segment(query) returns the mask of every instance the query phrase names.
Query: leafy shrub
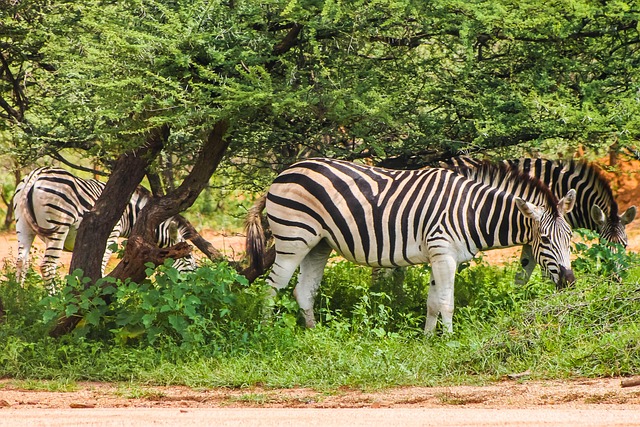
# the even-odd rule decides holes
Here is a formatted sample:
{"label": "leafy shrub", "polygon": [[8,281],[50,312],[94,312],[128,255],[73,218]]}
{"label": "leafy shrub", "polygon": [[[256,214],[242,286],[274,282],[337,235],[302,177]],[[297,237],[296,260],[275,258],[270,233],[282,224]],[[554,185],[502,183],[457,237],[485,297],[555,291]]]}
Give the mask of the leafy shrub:
{"label": "leafy shrub", "polygon": [[[167,260],[163,266],[158,267],[154,273],[150,266],[147,272],[150,278],[139,284],[128,281],[122,283],[106,278],[85,289],[88,278],[82,278],[80,270],[67,277],[67,286],[58,294],[45,298],[42,303],[46,306],[44,321],[49,323],[60,313],[70,316],[81,314],[84,318],[74,331],[75,336],[90,336],[95,338],[112,336],[118,343],[141,342],[151,345],[160,340],[176,343],[186,348],[194,348],[225,336],[224,342],[229,336],[242,336],[252,329],[252,325],[259,320],[263,310],[264,290],[259,286],[249,286],[246,279],[225,263],[205,265],[194,272],[182,273],[172,267],[172,260]],[[105,299],[114,300],[110,305],[106,305]]]}
{"label": "leafy shrub", "polygon": [[494,319],[519,308],[526,302],[552,293],[555,288],[552,282],[541,277],[539,270],[534,273],[527,284],[518,287],[515,282],[515,274],[519,266],[515,263],[499,267],[491,266],[479,258],[476,265],[464,269],[456,275],[455,295],[456,313],[456,321],[475,322],[490,322]]}
{"label": "leafy shrub", "polygon": [[581,242],[576,242],[574,251],[576,258],[573,264],[574,269],[584,274],[596,274],[604,276],[624,276],[632,265],[638,265],[640,259],[637,254],[625,251],[625,248],[618,244],[612,244],[603,240],[599,239],[598,234],[590,230],[582,229],[577,229],[576,232],[583,240],[589,243]]}
{"label": "leafy shrub", "polygon": [[424,268],[416,267],[407,269],[404,280],[394,283],[394,279],[372,280],[372,268],[353,264],[346,261],[340,261],[329,265],[326,269],[316,300],[316,310],[319,314],[321,323],[357,334],[372,334],[379,337],[398,332],[416,334],[424,321],[428,275]]}

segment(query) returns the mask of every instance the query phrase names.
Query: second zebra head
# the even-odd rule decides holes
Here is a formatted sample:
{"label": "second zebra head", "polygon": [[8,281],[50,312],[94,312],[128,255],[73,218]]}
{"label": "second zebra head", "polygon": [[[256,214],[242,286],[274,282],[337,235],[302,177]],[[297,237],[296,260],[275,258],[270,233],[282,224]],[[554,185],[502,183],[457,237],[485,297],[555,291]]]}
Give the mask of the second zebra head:
{"label": "second zebra head", "polygon": [[554,282],[559,289],[571,284],[576,280],[572,270],[569,251],[572,231],[566,216],[575,206],[577,192],[573,189],[568,190],[560,200],[544,182],[519,170],[516,165],[510,165],[503,163],[493,163],[486,161],[477,161],[473,168],[460,163],[455,166],[447,165],[450,169],[466,177],[485,184],[518,197],[516,204],[526,217],[533,220],[533,227],[524,227],[520,224],[515,224],[509,232],[514,233],[531,233],[527,236],[523,236],[516,240],[527,241],[534,259]]}

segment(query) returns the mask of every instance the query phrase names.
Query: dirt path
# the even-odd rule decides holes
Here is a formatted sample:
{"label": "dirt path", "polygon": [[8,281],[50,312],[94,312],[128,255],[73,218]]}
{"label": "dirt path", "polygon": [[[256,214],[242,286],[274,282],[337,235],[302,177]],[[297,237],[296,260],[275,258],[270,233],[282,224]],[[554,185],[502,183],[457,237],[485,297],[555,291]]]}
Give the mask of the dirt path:
{"label": "dirt path", "polygon": [[548,381],[506,380],[483,386],[418,387],[403,387],[371,392],[345,388],[327,393],[306,388],[274,389],[257,387],[239,388],[205,388],[199,389],[182,386],[147,386],[123,384],[84,382],[78,383],[73,391],[60,392],[26,389],[33,388],[34,382],[30,382],[26,385],[16,380],[0,380],[0,408],[8,409],[123,408],[354,408],[426,408],[449,407],[482,408],[515,408],[560,407],[580,409],[595,407],[614,407],[640,410],[640,387],[621,387],[621,378],[553,380]]}
{"label": "dirt path", "polygon": [[605,426],[640,425],[640,388],[622,388],[620,378],[555,381],[521,381],[507,380],[484,386],[428,387],[405,387],[373,392],[345,389],[330,394],[302,388],[284,389],[247,388],[237,389],[193,389],[186,387],[147,387],[123,384],[79,383],[76,390],[68,392],[56,392],[25,390],[18,381],[0,380],[0,426],[39,425],[206,425],[294,425],[350,426],[379,425],[436,425],[443,426],[466,425],[518,425]]}

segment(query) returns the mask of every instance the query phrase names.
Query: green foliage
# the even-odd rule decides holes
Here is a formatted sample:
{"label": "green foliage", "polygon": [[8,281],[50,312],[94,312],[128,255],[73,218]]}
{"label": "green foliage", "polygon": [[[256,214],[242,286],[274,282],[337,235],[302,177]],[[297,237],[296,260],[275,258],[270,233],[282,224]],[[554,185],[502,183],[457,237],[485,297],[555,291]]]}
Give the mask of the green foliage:
{"label": "green foliage", "polygon": [[597,274],[605,276],[620,275],[624,277],[631,266],[638,264],[639,260],[637,254],[625,251],[625,248],[618,244],[612,244],[608,242],[599,240],[599,236],[595,232],[584,229],[579,229],[575,231],[583,240],[590,243],[580,242],[575,243],[575,252],[577,256],[572,266],[579,271],[588,274]]}
{"label": "green foliage", "polygon": [[[306,386],[333,389],[342,386],[369,388],[402,385],[427,385],[483,382],[530,369],[533,377],[604,376],[634,374],[638,365],[640,332],[635,320],[640,309],[640,266],[636,254],[627,254],[625,274],[605,273],[603,269],[575,269],[578,280],[573,286],[558,293],[551,282],[536,272],[526,286],[513,285],[517,264],[497,268],[480,261],[459,272],[456,281],[456,307],[453,335],[422,336],[429,269],[418,267],[409,268],[401,288],[396,283],[372,282],[370,269],[343,262],[329,264],[318,298],[319,325],[313,330],[303,329],[298,322],[298,309],[290,289],[283,290],[273,299],[264,300],[268,289],[262,280],[250,285],[226,264],[206,265],[194,273],[184,274],[162,265],[144,284],[109,283],[101,290],[85,289],[80,273],[67,277],[67,283],[77,293],[64,291],[49,297],[31,275],[23,289],[17,285],[11,266],[5,267],[5,278],[0,283],[0,294],[6,313],[0,325],[0,376],[28,379],[51,379],[61,384],[87,379],[201,386],[244,386],[256,384],[273,387]],[[55,340],[47,337],[48,322],[53,311],[70,313],[102,312],[100,319],[85,318],[74,334]],[[596,251],[584,251],[578,258],[594,263],[602,255]],[[96,297],[114,299],[107,308]]]}
{"label": "green foliage", "polygon": [[540,6],[536,0],[517,1],[463,2],[459,0],[370,2],[245,0],[241,2],[140,0],[126,3],[78,0],[53,5],[27,0],[2,4],[3,39],[10,73],[1,73],[0,94],[20,117],[3,108],[0,125],[17,142],[6,151],[32,160],[69,146],[88,152],[90,157],[112,158],[123,150],[141,144],[147,131],[166,123],[172,130],[166,154],[177,163],[188,162],[215,121],[230,117],[233,158],[227,161],[241,169],[275,163],[286,164],[299,157],[314,154],[383,159],[408,154],[433,156],[445,152],[494,150],[502,153],[506,146],[552,151],[560,145],[569,150],[579,142],[596,151],[613,143],[632,144],[639,130],[637,92],[638,70],[637,10],[627,1],[600,3],[584,0]]}
{"label": "green foliage", "polygon": [[218,231],[237,231],[243,229],[247,212],[253,203],[255,199],[252,195],[242,191],[236,188],[243,186],[234,182],[234,180],[225,172],[214,176],[210,181],[210,186],[203,191],[200,196],[188,211],[186,215],[195,227],[200,229],[206,227]]}
{"label": "green foliage", "polygon": [[455,293],[456,307],[456,321],[476,323],[480,322],[485,323],[494,321],[505,313],[515,311],[527,302],[553,293],[554,289],[552,282],[541,279],[537,274],[525,285],[521,286],[515,285],[515,273],[518,267],[517,263],[503,267],[493,267],[480,260],[477,265],[465,269],[458,273],[456,277]]}
{"label": "green foliage", "polygon": [[379,337],[390,335],[416,335],[422,327],[426,297],[428,274],[421,268],[410,268],[406,278],[398,287],[385,279],[383,284],[372,281],[371,268],[360,266],[344,261],[340,261],[333,264],[326,269],[316,302],[321,322],[330,327],[341,328],[349,333],[361,336],[373,335]]}
{"label": "green foliage", "polygon": [[[225,264],[203,266],[194,272],[182,273],[172,267],[173,260],[168,260],[154,272],[150,267],[146,274],[154,277],[139,284],[128,281],[122,284],[106,278],[87,287],[88,278],[82,278],[82,271],[77,271],[65,278],[67,284],[61,292],[43,299],[42,303],[45,307],[43,321],[48,324],[62,313],[68,317],[78,315],[84,318],[73,333],[77,338],[90,335],[94,338],[111,339],[123,345],[133,342],[139,342],[151,345],[161,341],[170,342],[191,349],[217,340],[219,336],[242,338],[260,316],[262,290],[258,287],[249,287],[245,278]],[[107,305],[105,299],[113,300],[113,304]]]}

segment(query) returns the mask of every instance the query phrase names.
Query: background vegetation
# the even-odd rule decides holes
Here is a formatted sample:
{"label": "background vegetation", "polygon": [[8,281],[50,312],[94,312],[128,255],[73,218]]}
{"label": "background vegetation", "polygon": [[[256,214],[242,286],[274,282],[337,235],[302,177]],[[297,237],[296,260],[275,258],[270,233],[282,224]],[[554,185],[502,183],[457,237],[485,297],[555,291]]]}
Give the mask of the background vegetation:
{"label": "background vegetation", "polygon": [[[11,219],[9,198],[23,173],[37,165],[61,165],[86,175],[109,172],[119,156],[144,146],[155,131],[166,130],[163,148],[146,172],[159,177],[165,191],[175,190],[192,167],[212,128],[221,123],[229,124],[225,136],[229,144],[218,170],[187,215],[198,225],[235,229],[254,193],[264,191],[276,172],[297,159],[314,155],[331,156],[395,167],[418,167],[464,152],[498,159],[525,154],[567,158],[578,152],[589,158],[611,153],[634,153],[639,135],[640,7],[633,1],[602,2],[590,0],[540,2],[536,0],[438,1],[240,0],[140,0],[125,2],[102,0],[20,0],[0,3],[0,178],[7,219]],[[421,335],[427,288],[424,268],[410,268],[404,285],[372,286],[369,270],[338,261],[328,269],[317,302],[321,325],[311,332],[297,326],[297,308],[288,290],[266,308],[263,282],[248,283],[225,263],[207,265],[186,276],[166,267],[148,270],[148,279],[135,283],[110,279],[102,288],[74,273],[65,280],[66,288],[54,296],[46,295],[39,276],[32,272],[23,289],[16,284],[12,264],[6,264],[0,286],[3,316],[0,325],[0,376],[24,378],[131,380],[168,384],[243,386],[247,385],[336,387],[342,385],[369,387],[484,381],[527,370],[540,377],[623,375],[637,371],[638,262],[635,255],[614,254],[601,245],[576,245],[578,282],[570,289],[556,294],[551,283],[537,276],[524,288],[513,287],[514,265],[497,268],[482,263],[460,272],[457,278],[455,330],[453,336],[425,338]],[[51,321],[61,312],[69,316],[80,313],[85,316],[73,333],[55,340],[46,335]]]}

